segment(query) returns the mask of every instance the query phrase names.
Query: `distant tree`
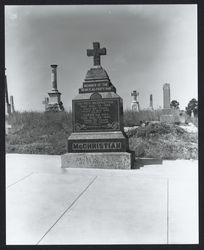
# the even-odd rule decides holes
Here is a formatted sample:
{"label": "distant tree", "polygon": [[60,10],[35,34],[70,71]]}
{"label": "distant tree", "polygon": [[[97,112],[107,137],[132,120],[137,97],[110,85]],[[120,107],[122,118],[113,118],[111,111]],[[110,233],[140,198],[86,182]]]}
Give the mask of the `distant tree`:
{"label": "distant tree", "polygon": [[199,114],[198,113],[198,101],[194,98],[190,100],[187,107],[186,108],[186,113],[189,115],[191,115],[192,111],[194,114],[195,115]]}
{"label": "distant tree", "polygon": [[172,100],[170,104],[170,107],[175,109],[179,109],[179,102],[175,100]]}

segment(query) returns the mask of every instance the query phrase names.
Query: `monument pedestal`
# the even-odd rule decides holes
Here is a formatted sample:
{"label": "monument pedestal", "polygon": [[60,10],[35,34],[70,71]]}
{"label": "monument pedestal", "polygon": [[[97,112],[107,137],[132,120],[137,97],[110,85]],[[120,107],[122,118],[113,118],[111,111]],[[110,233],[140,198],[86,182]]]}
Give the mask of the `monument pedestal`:
{"label": "monument pedestal", "polygon": [[64,168],[90,168],[109,169],[131,169],[133,166],[134,158],[132,153],[126,152],[106,152],[102,153],[98,152],[93,152],[95,153],[68,153],[64,155],[61,156],[61,167]]}
{"label": "monument pedestal", "polygon": [[73,153],[79,153],[79,152],[83,153],[88,152],[88,153],[93,152],[122,152],[126,151],[127,148],[128,150],[128,144],[127,137],[121,132],[123,131],[114,131],[112,132],[88,132],[76,133],[72,133],[68,139],[68,152]]}

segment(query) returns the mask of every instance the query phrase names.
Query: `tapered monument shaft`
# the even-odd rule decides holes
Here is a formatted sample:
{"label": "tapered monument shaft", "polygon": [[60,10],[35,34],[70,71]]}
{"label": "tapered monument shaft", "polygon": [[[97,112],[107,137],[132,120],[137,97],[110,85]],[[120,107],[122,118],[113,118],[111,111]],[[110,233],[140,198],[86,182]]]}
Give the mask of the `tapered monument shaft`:
{"label": "tapered monument shaft", "polygon": [[55,91],[56,93],[57,89],[57,66],[59,65],[50,65],[52,69],[51,74],[51,79],[52,87],[52,91]]}

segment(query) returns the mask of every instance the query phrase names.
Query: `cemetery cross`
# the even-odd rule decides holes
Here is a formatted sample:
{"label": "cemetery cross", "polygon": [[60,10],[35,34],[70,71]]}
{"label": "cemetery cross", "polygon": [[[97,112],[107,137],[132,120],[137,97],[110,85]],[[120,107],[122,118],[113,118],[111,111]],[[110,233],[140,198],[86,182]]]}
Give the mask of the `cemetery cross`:
{"label": "cemetery cross", "polygon": [[99,66],[101,65],[100,60],[100,56],[102,55],[106,55],[106,48],[100,48],[100,43],[98,42],[94,42],[93,45],[93,49],[87,49],[87,56],[93,56],[94,62],[94,66]]}

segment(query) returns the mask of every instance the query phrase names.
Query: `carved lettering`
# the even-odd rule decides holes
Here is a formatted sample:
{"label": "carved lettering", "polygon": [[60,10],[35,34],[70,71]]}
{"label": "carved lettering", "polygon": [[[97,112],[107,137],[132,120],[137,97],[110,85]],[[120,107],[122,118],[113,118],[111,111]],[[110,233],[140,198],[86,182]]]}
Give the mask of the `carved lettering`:
{"label": "carved lettering", "polygon": [[[90,100],[84,101],[82,100],[74,102],[74,120],[73,118],[74,126],[74,130],[77,131],[93,131],[116,130],[120,130],[119,104],[119,100],[117,99],[92,99]],[[97,94],[93,94],[93,96],[95,95]]]}
{"label": "carved lettering", "polygon": [[116,150],[120,150],[122,146],[121,142],[89,142],[85,143],[72,143],[72,149],[75,151],[79,151],[88,150],[93,151],[91,150],[96,150],[100,149],[102,151],[108,149]]}

